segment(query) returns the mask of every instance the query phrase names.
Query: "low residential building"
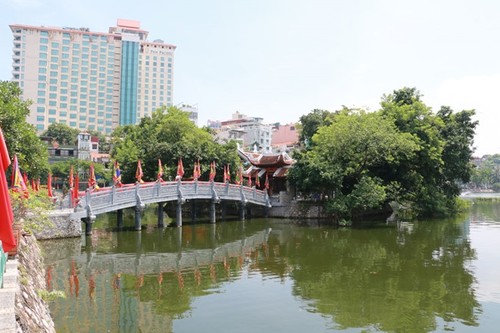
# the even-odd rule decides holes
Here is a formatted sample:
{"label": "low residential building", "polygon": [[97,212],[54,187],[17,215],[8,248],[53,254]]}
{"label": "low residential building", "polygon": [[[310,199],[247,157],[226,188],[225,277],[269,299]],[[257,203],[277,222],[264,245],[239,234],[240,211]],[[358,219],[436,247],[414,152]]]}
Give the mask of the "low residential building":
{"label": "low residential building", "polygon": [[266,152],[271,152],[271,138],[272,126],[263,123],[263,118],[257,117],[250,117],[236,111],[232,116],[232,120],[222,121],[220,123],[220,129],[218,130],[217,137],[220,141],[230,138],[238,137],[238,140],[246,151],[247,150]]}
{"label": "low residential building", "polygon": [[281,125],[278,123],[273,126],[272,131],[272,139],[271,144],[273,152],[291,152],[297,145],[299,141],[299,136],[296,124]]}

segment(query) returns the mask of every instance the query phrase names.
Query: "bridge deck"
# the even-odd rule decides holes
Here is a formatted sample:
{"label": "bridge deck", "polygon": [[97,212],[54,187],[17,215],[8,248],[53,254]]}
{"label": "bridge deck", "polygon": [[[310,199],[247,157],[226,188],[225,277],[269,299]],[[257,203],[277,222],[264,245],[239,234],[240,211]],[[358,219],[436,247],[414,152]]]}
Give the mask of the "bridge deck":
{"label": "bridge deck", "polygon": [[[102,188],[98,190],[88,190],[79,198],[79,202],[72,215],[73,218],[82,218],[132,207],[143,207],[147,204],[172,201],[176,201],[182,203],[186,200],[199,199],[212,200],[216,202],[223,200],[239,201],[246,205],[248,203],[257,205],[270,207],[270,200],[267,191],[259,190],[241,185],[225,183],[198,181],[178,181],[174,182],[157,182],[130,184],[125,185],[121,187],[114,187]],[[67,201],[62,208],[68,208],[72,204]]]}

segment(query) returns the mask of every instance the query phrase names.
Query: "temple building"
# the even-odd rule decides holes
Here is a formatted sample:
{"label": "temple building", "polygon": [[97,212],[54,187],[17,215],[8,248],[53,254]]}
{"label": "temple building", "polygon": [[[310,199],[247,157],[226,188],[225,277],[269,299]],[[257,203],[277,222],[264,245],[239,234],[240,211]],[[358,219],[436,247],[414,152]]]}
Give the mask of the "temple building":
{"label": "temple building", "polygon": [[252,152],[245,152],[239,148],[238,153],[240,157],[248,168],[243,172],[243,176],[246,178],[250,177],[255,185],[255,180],[258,178],[260,186],[256,185],[257,189],[264,189],[266,186],[266,175],[269,183],[269,195],[278,194],[282,191],[287,191],[287,175],[289,170],[295,162],[286,152],[278,153],[262,153],[255,150]]}

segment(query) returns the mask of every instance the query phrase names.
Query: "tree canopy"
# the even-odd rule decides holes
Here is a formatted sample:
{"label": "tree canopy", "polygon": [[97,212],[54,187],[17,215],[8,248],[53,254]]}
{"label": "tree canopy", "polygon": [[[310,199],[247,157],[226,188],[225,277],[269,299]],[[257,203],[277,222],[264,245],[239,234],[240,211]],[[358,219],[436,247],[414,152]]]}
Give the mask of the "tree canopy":
{"label": "tree canopy", "polygon": [[[410,206],[415,214],[420,216],[441,215],[448,215],[457,210],[455,206],[461,183],[469,181],[472,169],[471,158],[474,133],[477,122],[471,121],[475,111],[468,110],[455,113],[448,107],[442,107],[436,115],[422,102],[420,93],[414,88],[403,88],[383,97],[380,110],[372,113],[356,110],[345,109],[329,115],[328,121],[319,126],[312,138],[312,145],[303,152],[295,155],[297,162],[290,175],[290,181],[296,185],[298,190],[308,193],[319,192],[328,198],[327,208],[339,218],[351,219],[353,212],[382,207],[392,200]],[[317,112],[313,111],[314,119]]]}
{"label": "tree canopy", "polygon": [[42,137],[49,137],[61,145],[74,145],[77,141],[77,137],[80,132],[78,129],[72,128],[65,124],[61,123],[53,123],[48,126],[47,130],[42,133]]}
{"label": "tree canopy", "polygon": [[38,138],[34,126],[26,122],[26,118],[29,114],[29,110],[30,102],[21,100],[21,91],[16,83],[4,81],[0,81],[0,128],[2,128],[10,157],[17,155],[21,170],[26,172],[32,178],[37,178],[45,175],[48,171],[48,153],[46,145]]}
{"label": "tree canopy", "polygon": [[175,177],[178,159],[182,158],[187,178],[191,176],[195,160],[200,160],[202,167],[202,177],[208,177],[210,161],[217,161],[217,176],[222,179],[222,169],[224,164],[229,164],[232,171],[236,170],[240,163],[237,153],[235,141],[222,145],[217,143],[207,131],[199,128],[189,120],[188,114],[174,107],[166,109],[160,109],[154,112],[151,117],[144,117],[138,125],[130,125],[117,128],[112,135],[112,158],[120,162],[123,182],[134,182],[137,160],[141,160],[145,180],[155,180],[158,168],[158,158],[162,161],[166,179]]}
{"label": "tree canopy", "polygon": [[312,136],[316,133],[319,127],[324,126],[330,124],[329,119],[332,114],[329,111],[320,109],[315,109],[308,114],[301,116],[299,124],[300,130],[299,141],[307,145],[311,143]]}

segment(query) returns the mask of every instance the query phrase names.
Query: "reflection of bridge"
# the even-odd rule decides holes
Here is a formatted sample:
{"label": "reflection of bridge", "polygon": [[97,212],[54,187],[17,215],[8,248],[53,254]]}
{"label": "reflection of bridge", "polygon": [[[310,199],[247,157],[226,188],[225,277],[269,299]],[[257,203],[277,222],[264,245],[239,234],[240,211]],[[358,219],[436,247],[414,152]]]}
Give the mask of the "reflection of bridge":
{"label": "reflection of bridge", "polygon": [[96,215],[114,211],[118,212],[118,224],[122,224],[122,209],[135,207],[135,230],[141,230],[141,218],[140,211],[148,204],[158,203],[158,225],[163,227],[163,206],[165,202],[173,201],[177,203],[176,218],[177,227],[182,225],[182,205],[187,200],[210,200],[210,221],[214,224],[216,213],[215,204],[223,200],[240,202],[240,218],[244,220],[246,204],[252,204],[267,207],[271,206],[267,191],[259,190],[241,185],[225,183],[196,181],[184,182],[178,181],[176,182],[155,182],[125,185],[121,187],[104,188],[97,190],[87,190],[70,216],[72,220],[86,219],[86,234],[91,234],[91,224]]}
{"label": "reflection of bridge", "polygon": [[243,222],[228,233],[221,232],[218,225],[201,225],[138,233],[123,232],[117,233],[95,233],[94,237],[41,241],[47,272],[47,289],[64,291],[68,297],[51,304],[57,327],[63,331],[76,330],[73,326],[77,317],[80,330],[90,331],[151,332],[173,332],[172,320],[190,309],[193,298],[212,293],[214,289],[232,276],[237,276],[245,266],[257,261],[255,254],[262,250],[268,243],[272,228],[254,227]]}
{"label": "reflection of bridge", "polygon": [[[214,248],[198,249],[192,249],[187,251],[152,253],[141,253],[141,245],[137,244],[138,252],[131,254],[103,254],[92,252],[82,253],[72,258],[78,267],[85,269],[89,274],[94,271],[107,272],[114,274],[123,273],[137,276],[142,274],[147,275],[156,275],[166,272],[176,272],[195,269],[201,267],[205,267],[212,264],[221,263],[228,258],[243,257],[247,254],[254,251],[267,242],[272,228],[259,231],[254,234],[232,242],[226,243]],[[181,229],[177,232],[181,244]],[[56,263],[48,261],[50,265]]]}

